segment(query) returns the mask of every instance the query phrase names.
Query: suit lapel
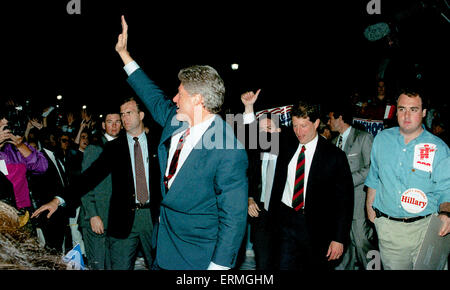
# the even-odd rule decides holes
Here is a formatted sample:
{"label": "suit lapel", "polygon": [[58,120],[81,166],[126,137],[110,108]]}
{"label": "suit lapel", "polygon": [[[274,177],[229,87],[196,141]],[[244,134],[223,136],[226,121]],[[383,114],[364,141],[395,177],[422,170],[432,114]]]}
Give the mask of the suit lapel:
{"label": "suit lapel", "polygon": [[356,138],[355,129],[352,127],[350,130],[349,134],[347,138],[345,146],[343,151],[347,154],[348,154],[353,145],[354,142]]}
{"label": "suit lapel", "polygon": [[[204,140],[205,134],[203,134],[190,153],[175,177],[172,183],[169,191],[176,191],[177,184],[178,184],[177,180],[180,180],[184,181],[188,178],[193,178],[189,175],[193,172],[198,172],[197,168],[198,169],[203,168],[206,160],[206,156],[210,150],[206,149]],[[215,118],[205,132],[205,133],[211,130],[215,130],[218,126],[222,126],[222,127],[223,133],[225,129],[222,123],[217,125],[216,124],[218,116],[213,118]],[[212,140],[213,143],[217,140],[217,136],[221,131],[215,131],[211,137],[215,139]],[[178,130],[173,133],[175,134],[187,128],[187,126],[183,126]],[[168,152],[166,155],[166,163],[164,173],[165,174],[167,166],[168,160],[167,161]],[[225,140],[224,136],[221,140]],[[169,139],[169,145],[170,143],[170,138]],[[225,144],[222,145],[225,146]]]}
{"label": "suit lapel", "polygon": [[307,192],[311,192],[311,185],[313,185],[316,179],[318,179],[320,175],[321,177],[320,170],[320,166],[322,158],[321,149],[322,151],[323,142],[327,142],[324,139],[319,136],[316,148],[313,157],[310,170],[309,169],[307,188]]}
{"label": "suit lapel", "polygon": [[124,172],[126,175],[128,180],[128,184],[130,184],[131,188],[131,189],[134,193],[135,188],[134,187],[134,180],[132,168],[131,158],[129,148],[128,141],[126,134],[121,135],[117,138],[121,138],[118,141],[120,145],[120,149],[123,154],[123,159],[119,159],[122,160],[123,164],[122,164]]}

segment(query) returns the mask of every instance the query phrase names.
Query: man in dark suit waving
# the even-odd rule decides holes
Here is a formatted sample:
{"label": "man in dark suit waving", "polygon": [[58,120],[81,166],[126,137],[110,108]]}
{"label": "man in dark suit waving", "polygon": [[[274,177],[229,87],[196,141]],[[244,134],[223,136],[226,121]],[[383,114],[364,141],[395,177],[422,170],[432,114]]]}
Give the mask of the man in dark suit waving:
{"label": "man in dark suit waving", "polygon": [[161,188],[163,195],[157,241],[156,262],[160,268],[184,270],[197,269],[229,269],[235,265],[237,256],[246,227],[248,181],[246,174],[248,162],[244,147],[236,139],[232,128],[217,115],[223,102],[225,90],[223,81],[215,70],[208,66],[194,66],[181,70],[178,76],[181,83],[172,102],[166,98],[162,92],[147,76],[130,56],[127,47],[127,25],[122,15],[122,32],[119,36],[116,46],[116,50],[125,64],[125,70],[129,76],[128,81],[152,115],[153,119],[163,127],[162,134],[158,149],[161,172]]}
{"label": "man in dark suit waving", "polygon": [[353,184],[350,170],[345,153],[319,136],[317,132],[320,122],[320,113],[319,106],[311,102],[301,101],[293,107],[291,113],[294,134],[280,135],[280,149],[277,161],[277,166],[269,208],[276,211],[280,229],[279,255],[280,270],[316,270],[320,269],[331,270],[336,266],[335,261],[339,259],[343,253],[344,247],[348,242],[353,210]]}

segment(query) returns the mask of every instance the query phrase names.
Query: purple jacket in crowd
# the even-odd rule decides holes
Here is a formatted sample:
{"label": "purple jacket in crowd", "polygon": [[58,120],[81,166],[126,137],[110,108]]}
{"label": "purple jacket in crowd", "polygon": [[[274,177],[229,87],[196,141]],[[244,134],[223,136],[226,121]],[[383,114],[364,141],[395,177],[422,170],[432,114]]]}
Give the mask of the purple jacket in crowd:
{"label": "purple jacket in crowd", "polygon": [[29,156],[25,158],[16,148],[13,144],[6,143],[0,152],[0,160],[5,160],[7,172],[6,177],[10,180],[13,185],[16,203],[16,207],[19,209],[31,206],[30,194],[26,175],[27,171],[37,175],[45,172],[48,167],[48,162],[44,155],[31,146],[26,143],[27,147],[33,152]]}

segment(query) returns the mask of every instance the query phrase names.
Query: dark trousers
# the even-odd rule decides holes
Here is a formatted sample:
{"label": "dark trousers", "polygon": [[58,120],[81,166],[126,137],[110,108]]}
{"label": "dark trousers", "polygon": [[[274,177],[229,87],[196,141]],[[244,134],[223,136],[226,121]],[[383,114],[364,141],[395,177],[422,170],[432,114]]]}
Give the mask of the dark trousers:
{"label": "dark trousers", "polygon": [[109,239],[106,233],[100,234],[96,234],[91,228],[88,224],[86,227],[82,227],[82,232],[85,249],[88,262],[88,267],[92,270],[111,270],[110,262]]}
{"label": "dark trousers", "polygon": [[60,208],[52,215],[50,219],[47,219],[46,215],[39,216],[37,226],[40,227],[44,236],[46,248],[55,251],[59,254],[66,253],[66,249],[63,249],[64,237],[69,224],[69,220],[64,210],[65,209]]}
{"label": "dark trousers", "polygon": [[249,220],[251,226],[250,229],[250,239],[253,244],[253,249],[255,253],[255,258],[256,270],[274,270],[276,267],[274,259],[273,234],[274,236],[274,225],[270,219],[268,212],[264,208],[262,203],[259,206],[261,210],[258,217],[250,217]]}
{"label": "dark trousers", "polygon": [[[326,257],[327,251],[327,247],[322,247],[324,245],[313,241],[307,228],[305,215],[301,211],[297,212],[293,209],[287,206],[282,203],[279,213],[280,230],[279,253],[279,270],[298,270],[302,271],[319,270],[333,270],[334,266],[336,266],[334,262],[328,262]],[[327,230],[324,226],[323,230]]]}
{"label": "dark trousers", "polygon": [[149,267],[153,264],[152,245],[152,240],[153,226],[149,207],[142,209],[137,209],[135,212],[135,218],[131,232],[127,238],[121,239],[110,236],[109,239],[111,263],[112,270],[134,270],[134,264],[139,246],[140,244],[146,262]]}

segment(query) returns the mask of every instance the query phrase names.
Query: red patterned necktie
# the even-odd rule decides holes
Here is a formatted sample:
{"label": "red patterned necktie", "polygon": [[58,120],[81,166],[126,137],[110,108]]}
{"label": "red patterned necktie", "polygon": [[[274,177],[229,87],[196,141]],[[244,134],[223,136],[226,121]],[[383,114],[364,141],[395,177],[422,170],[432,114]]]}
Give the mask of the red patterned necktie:
{"label": "red patterned necktie", "polygon": [[145,172],[144,163],[141,148],[138,139],[138,137],[134,137],[135,144],[134,145],[135,168],[136,187],[137,199],[141,204],[145,204],[147,202],[148,198],[148,192],[146,179]]}
{"label": "red patterned necktie", "polygon": [[304,207],[304,177],[305,171],[304,173],[305,163],[305,156],[304,151],[307,149],[303,145],[297,161],[295,180],[294,191],[292,202],[292,207],[297,211]]}
{"label": "red patterned necktie", "polygon": [[166,190],[167,192],[168,190],[168,185],[170,180],[175,174],[177,167],[180,153],[182,148],[184,144],[185,139],[190,133],[190,128],[188,128],[182,135],[179,140],[176,150],[173,156],[170,164],[169,171],[167,176],[164,176],[164,182]]}

